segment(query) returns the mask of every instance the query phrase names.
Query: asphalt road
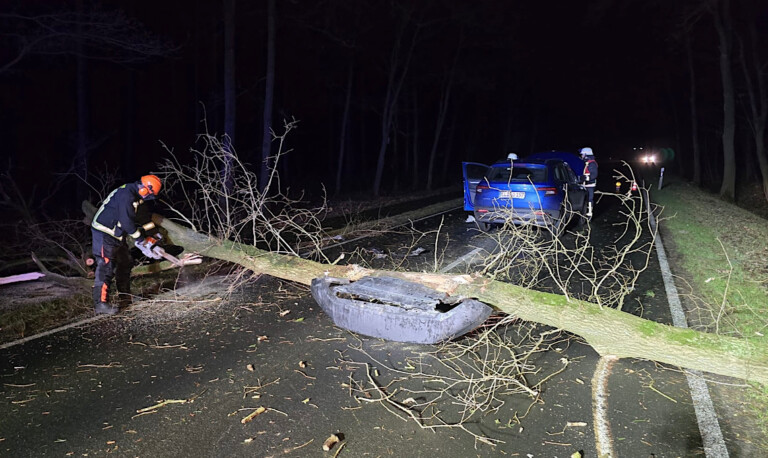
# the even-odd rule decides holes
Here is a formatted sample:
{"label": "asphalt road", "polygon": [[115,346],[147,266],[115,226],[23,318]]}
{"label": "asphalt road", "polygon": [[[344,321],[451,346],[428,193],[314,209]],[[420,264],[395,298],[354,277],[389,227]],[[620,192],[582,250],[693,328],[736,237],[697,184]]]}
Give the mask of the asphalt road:
{"label": "asphalt road", "polygon": [[[395,343],[364,337],[336,328],[313,300],[308,289],[262,275],[224,301],[222,288],[213,277],[200,287],[178,288],[175,296],[91,324],[0,350],[0,391],[3,397],[0,414],[0,455],[5,456],[326,456],[439,456],[446,457],[501,456],[568,457],[579,450],[584,457],[597,456],[592,384],[599,358],[596,353],[576,336],[554,335],[549,351],[537,353],[528,361],[539,370],[527,378],[532,385],[546,378],[536,399],[523,395],[498,395],[503,404],[496,411],[474,414],[464,430],[453,428],[426,429],[378,399],[395,391],[423,388],[424,380],[408,375],[420,354],[435,351],[435,347]],[[644,457],[702,456],[702,441],[685,377],[678,369],[638,360],[618,360],[605,377],[605,422],[615,456]],[[435,219],[421,223],[422,237],[398,231],[340,247],[354,259],[366,258],[371,265],[394,262],[407,269],[439,269],[489,241],[458,210],[443,216],[439,242],[430,233],[441,221]],[[655,256],[627,302],[633,312],[658,321],[671,322],[664,289]],[[592,232],[595,242],[612,235],[613,205],[605,199],[597,206]],[[436,403],[446,421],[456,420],[460,414],[455,398]],[[342,440],[327,452],[321,447],[332,433]],[[407,256],[407,247],[424,246],[427,251],[418,256]],[[501,441],[494,446],[479,442],[473,434]],[[243,420],[260,406],[267,410],[247,422]],[[537,325],[530,333],[535,337],[549,329]],[[453,270],[462,271],[468,267],[459,262]],[[183,298],[201,299],[205,302],[187,303]]]}

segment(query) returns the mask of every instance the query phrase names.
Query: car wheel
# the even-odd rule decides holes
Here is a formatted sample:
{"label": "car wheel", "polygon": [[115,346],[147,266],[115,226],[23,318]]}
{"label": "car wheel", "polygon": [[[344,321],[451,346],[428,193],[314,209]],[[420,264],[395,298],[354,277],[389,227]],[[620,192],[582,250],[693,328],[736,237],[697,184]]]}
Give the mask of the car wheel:
{"label": "car wheel", "polygon": [[491,223],[482,222],[479,217],[477,213],[475,211],[474,216],[475,222],[477,226],[481,231],[486,232],[490,231],[493,227],[493,224]]}
{"label": "car wheel", "polygon": [[589,218],[587,216],[588,207],[588,203],[586,199],[581,209],[576,217],[575,227],[579,229],[583,228],[586,224]]}
{"label": "car wheel", "polygon": [[484,232],[488,232],[492,229],[493,225],[492,223],[488,223],[479,221],[477,221],[477,225],[480,230]]}

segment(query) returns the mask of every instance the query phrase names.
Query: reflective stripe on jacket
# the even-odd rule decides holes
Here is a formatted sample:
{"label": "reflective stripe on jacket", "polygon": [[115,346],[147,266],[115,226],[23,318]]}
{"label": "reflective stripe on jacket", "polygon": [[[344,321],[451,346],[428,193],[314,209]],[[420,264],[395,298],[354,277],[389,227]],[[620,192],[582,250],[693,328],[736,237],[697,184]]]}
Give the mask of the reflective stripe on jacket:
{"label": "reflective stripe on jacket", "polygon": [[101,205],[94,216],[91,226],[95,229],[110,235],[121,241],[126,234],[135,239],[139,238],[142,234],[136,225],[135,219],[137,207],[144,202],[138,192],[138,184],[134,183],[130,183],[121,186],[110,193]]}
{"label": "reflective stripe on jacket", "polygon": [[586,161],[582,175],[585,182],[585,186],[593,187],[596,185],[596,181],[598,173],[598,163],[594,160],[591,159]]}

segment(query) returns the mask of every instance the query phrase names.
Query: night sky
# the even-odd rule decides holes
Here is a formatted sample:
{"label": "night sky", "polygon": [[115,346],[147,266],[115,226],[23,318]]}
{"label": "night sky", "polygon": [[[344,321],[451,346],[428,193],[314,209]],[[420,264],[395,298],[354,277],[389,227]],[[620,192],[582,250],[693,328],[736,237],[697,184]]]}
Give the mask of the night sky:
{"label": "night sky", "polygon": [[[418,119],[419,168],[424,171],[433,138],[440,92],[459,49],[448,112],[438,149],[436,185],[459,184],[461,160],[489,162],[511,151],[571,150],[590,145],[600,157],[628,157],[633,146],[672,147],[685,156],[688,134],[688,74],[679,31],[681,13],[676,2],[631,0],[569,1],[341,1],[277,0],[275,100],[273,126],[279,130],[284,119],[297,118],[299,128],[290,134],[288,145],[292,150],[280,166],[284,184],[297,189],[317,189],[320,183],[333,185],[348,69],[353,62],[354,78],[343,192],[366,192],[373,178],[379,144],[382,105],[396,32],[404,25],[406,46],[418,29],[413,55],[399,98],[395,129],[390,139],[383,185],[385,192],[404,191],[411,185],[402,178],[413,170],[406,161],[414,134],[414,118]],[[111,50],[86,64],[90,173],[110,168],[127,181],[151,170],[168,154],[160,145],[161,140],[183,158],[203,129],[203,108],[210,134],[223,133],[223,8],[221,0],[153,1],[83,1],[85,10],[122,11],[154,38],[167,46],[167,54],[135,62],[116,62]],[[1,73],[2,172],[8,172],[27,190],[36,183],[40,193],[72,165],[78,127],[76,77],[78,65],[65,35],[56,46],[37,48]],[[236,55],[237,117],[235,145],[240,157],[258,163],[261,145],[266,59],[267,0],[236,2]],[[704,16],[693,31],[703,129],[715,131],[722,104],[717,57],[717,36],[710,19]],[[20,16],[76,12],[75,1],[2,1],[4,39],[2,63],[11,62],[18,54],[20,38],[36,29]],[[406,6],[412,11],[407,21],[402,13]]]}

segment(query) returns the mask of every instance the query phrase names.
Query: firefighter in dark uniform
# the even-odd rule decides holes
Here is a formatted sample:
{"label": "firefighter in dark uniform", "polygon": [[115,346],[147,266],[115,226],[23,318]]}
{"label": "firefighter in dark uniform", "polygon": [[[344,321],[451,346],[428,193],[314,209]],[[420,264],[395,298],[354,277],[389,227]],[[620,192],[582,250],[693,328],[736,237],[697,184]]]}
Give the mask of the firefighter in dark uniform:
{"label": "firefighter in dark uniform", "polygon": [[140,205],[156,198],[162,186],[160,179],[154,175],[146,175],[141,177],[140,181],[123,185],[111,192],[96,212],[91,225],[93,238],[93,252],[96,262],[95,280],[93,292],[94,309],[96,314],[116,314],[119,309],[108,302],[111,281],[115,278],[120,305],[127,305],[131,303],[130,286],[130,272],[133,264],[127,243],[128,236],[134,240],[137,247],[147,256],[156,259],[161,257],[151,250],[157,242],[157,238],[145,235],[146,231],[152,230],[155,226],[150,222],[143,227],[137,223],[137,213]]}
{"label": "firefighter in dark uniform", "polygon": [[588,208],[586,216],[590,219],[592,217],[594,201],[594,194],[598,172],[598,165],[594,158],[592,148],[586,147],[580,150],[580,155],[585,164],[582,175],[582,179],[585,187],[588,193]]}

